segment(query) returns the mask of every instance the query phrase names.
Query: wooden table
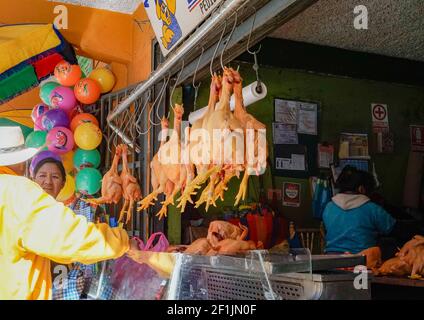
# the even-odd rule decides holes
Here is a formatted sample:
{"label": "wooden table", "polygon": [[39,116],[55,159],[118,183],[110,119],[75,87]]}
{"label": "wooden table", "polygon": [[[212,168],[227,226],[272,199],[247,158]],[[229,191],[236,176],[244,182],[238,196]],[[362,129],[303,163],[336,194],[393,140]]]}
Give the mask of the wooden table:
{"label": "wooden table", "polygon": [[424,277],[422,280],[418,279],[400,278],[398,277],[380,276],[376,277],[373,277],[372,282],[373,283],[387,285],[403,286],[414,287],[424,287]]}
{"label": "wooden table", "polygon": [[381,277],[373,277],[371,280],[371,295],[373,300],[424,300],[424,280],[383,276]]}

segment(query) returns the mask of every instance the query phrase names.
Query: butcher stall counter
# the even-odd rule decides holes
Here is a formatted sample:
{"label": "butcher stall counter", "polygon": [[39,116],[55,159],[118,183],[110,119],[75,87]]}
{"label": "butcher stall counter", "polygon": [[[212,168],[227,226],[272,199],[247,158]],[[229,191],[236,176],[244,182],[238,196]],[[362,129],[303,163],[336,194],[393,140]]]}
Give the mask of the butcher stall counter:
{"label": "butcher stall counter", "polygon": [[365,278],[367,282],[364,286],[358,289],[354,285],[357,274],[351,271],[340,270],[365,264],[365,257],[357,255],[313,255],[303,252],[292,252],[288,254],[280,255],[270,254],[265,251],[253,251],[245,256],[198,256],[181,254],[177,256],[175,268],[168,287],[167,298],[174,300],[367,300],[371,299],[370,281],[372,277],[369,273]]}

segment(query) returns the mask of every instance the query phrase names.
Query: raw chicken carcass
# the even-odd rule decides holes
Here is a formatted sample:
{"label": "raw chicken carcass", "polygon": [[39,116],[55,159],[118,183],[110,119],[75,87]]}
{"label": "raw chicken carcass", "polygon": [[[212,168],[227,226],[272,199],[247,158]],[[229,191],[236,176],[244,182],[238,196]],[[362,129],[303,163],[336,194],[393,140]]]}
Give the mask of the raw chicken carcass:
{"label": "raw chicken carcass", "polygon": [[422,245],[417,245],[410,248],[406,256],[399,258],[409,264],[412,268],[410,277],[413,278],[422,278],[423,275],[424,277],[424,244],[420,244]]}
{"label": "raw chicken carcass", "polygon": [[112,203],[117,204],[121,200],[123,192],[122,185],[122,180],[118,173],[118,166],[122,152],[121,147],[118,146],[115,151],[115,153],[110,170],[103,176],[102,182],[101,193],[101,197],[97,199],[84,199],[85,202],[97,205],[102,204],[110,204]]}
{"label": "raw chicken carcass", "polygon": [[[168,142],[163,143],[154,157],[151,163],[151,167],[153,192],[141,201],[138,211],[145,210],[153,204],[153,200],[157,200],[157,196],[162,193],[165,193],[166,197],[161,209],[156,215],[161,219],[167,216],[167,206],[174,203],[174,196],[181,190],[185,183],[187,171],[182,163],[181,134],[180,135],[182,118],[184,111],[183,107],[177,104],[173,109],[174,113],[174,125],[173,132]],[[154,184],[159,187],[155,188]]]}
{"label": "raw chicken carcass", "polygon": [[419,235],[415,235],[413,239],[406,243],[397,254],[397,256],[401,257],[405,257],[411,249],[417,246],[422,245],[424,244],[424,237]]}
{"label": "raw chicken carcass", "polygon": [[[181,208],[181,212],[184,212],[187,202],[193,203],[192,196],[197,194],[197,189],[208,179],[210,172],[207,170],[211,168],[208,158],[210,154],[209,146],[203,135],[205,132],[205,127],[210,117],[215,110],[215,106],[219,100],[220,92],[222,88],[221,83],[222,79],[215,74],[212,78],[210,89],[210,93],[208,105],[205,115],[194,123],[190,129],[189,142],[189,161],[186,185],[184,191],[179,199],[178,198],[179,203],[178,207]],[[194,167],[196,167],[197,175],[194,179]]]}
{"label": "raw chicken carcass", "polygon": [[196,240],[190,245],[188,247],[184,252],[186,254],[203,255],[207,255],[208,253],[212,248],[212,247],[208,239],[204,238],[200,238]]}
{"label": "raw chicken carcass", "polygon": [[378,268],[381,264],[382,262],[381,257],[382,257],[380,248],[378,247],[372,247],[370,248],[365,250],[359,253],[361,255],[365,255],[366,257],[366,265],[368,269],[373,269]]}
{"label": "raw chicken carcass", "polygon": [[209,224],[208,234],[207,238],[214,248],[221,241],[227,239],[239,240],[243,240],[247,237],[248,229],[244,226],[240,224],[238,227],[228,222],[224,221],[214,221]]}
{"label": "raw chicken carcass", "polygon": [[128,147],[124,144],[120,146],[122,152],[123,166],[122,171],[120,177],[122,181],[122,185],[123,195],[125,201],[120,213],[119,222],[123,220],[125,213],[127,213],[126,224],[130,221],[134,205],[134,203],[140,200],[142,196],[141,189],[135,177],[131,175],[128,166],[128,159],[127,157]]}
{"label": "raw chicken carcass", "polygon": [[229,239],[226,239],[221,241],[212,249],[215,251],[219,254],[230,255],[232,255],[240,253],[244,253],[247,251],[252,250],[263,249],[263,244],[259,241],[256,245],[254,241],[249,241]]}
{"label": "raw chicken carcass", "polygon": [[401,277],[409,275],[412,271],[412,267],[405,261],[398,257],[395,257],[384,262],[382,266],[375,271],[374,270],[374,275],[390,275],[394,276]]}
{"label": "raw chicken carcass", "polygon": [[[237,206],[240,201],[245,199],[247,191],[248,179],[249,175],[255,174],[258,175],[265,171],[267,165],[268,151],[268,146],[266,142],[266,136],[262,139],[265,143],[265,145],[261,145],[260,135],[265,135],[266,125],[262,123],[248,113],[244,105],[243,96],[243,86],[242,79],[238,71],[230,69],[232,73],[235,102],[234,116],[244,128],[245,146],[245,157],[244,168],[245,172],[236,198],[235,206]],[[253,134],[254,140],[253,146],[249,138],[249,134]],[[254,152],[248,152],[248,148],[252,148]]]}
{"label": "raw chicken carcass", "polygon": [[209,171],[200,177],[205,180],[210,178],[209,184],[202,194],[200,199],[195,205],[198,206],[204,202],[208,211],[210,204],[216,206],[216,200],[217,196],[215,190],[216,185],[219,181],[219,174],[223,168],[239,167],[241,168],[244,162],[244,140],[243,127],[239,120],[235,118],[230,108],[230,99],[233,88],[233,75],[231,69],[225,68],[222,79],[222,89],[219,102],[216,107],[215,111],[204,122],[203,129],[206,129],[209,139],[209,143],[203,143],[204,148],[210,152],[211,158],[210,157],[211,165]]}
{"label": "raw chicken carcass", "polygon": [[171,253],[181,253],[185,252],[185,250],[189,247],[186,245],[171,245],[173,246],[169,246],[167,250],[166,251],[166,252]]}

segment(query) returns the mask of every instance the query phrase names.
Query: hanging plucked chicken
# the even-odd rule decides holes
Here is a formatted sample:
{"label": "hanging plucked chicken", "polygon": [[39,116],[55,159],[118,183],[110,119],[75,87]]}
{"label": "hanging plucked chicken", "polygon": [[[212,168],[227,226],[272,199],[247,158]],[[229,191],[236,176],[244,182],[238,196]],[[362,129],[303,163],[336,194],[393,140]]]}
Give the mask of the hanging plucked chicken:
{"label": "hanging plucked chicken", "polygon": [[102,182],[101,193],[101,197],[97,199],[85,199],[86,202],[97,205],[102,204],[117,204],[121,200],[123,191],[122,188],[122,180],[118,173],[118,166],[122,153],[122,149],[118,146],[115,151],[115,154],[112,163],[111,167],[107,173],[103,177]]}
{"label": "hanging plucked chicken", "polygon": [[[174,203],[174,196],[181,190],[185,183],[186,177],[186,170],[181,160],[182,155],[181,140],[181,127],[182,117],[184,113],[184,108],[180,105],[176,104],[173,109],[174,115],[174,127],[169,141],[165,142],[162,142],[160,147],[150,164],[151,172],[152,193],[139,202],[138,211],[144,210],[150,207],[157,200],[157,196],[162,193],[165,193],[166,197],[161,209],[157,214],[160,219],[167,216],[167,206]],[[162,122],[162,129],[166,131],[167,125],[167,120],[163,119]]]}
{"label": "hanging plucked chicken", "polygon": [[120,177],[122,182],[122,186],[124,202],[123,206],[121,210],[119,218],[119,222],[123,221],[123,219],[126,213],[126,224],[130,221],[135,203],[140,200],[142,196],[141,189],[135,177],[131,175],[128,165],[128,159],[127,157],[128,147],[123,144],[117,147],[121,149],[122,155],[123,164],[122,171]]}

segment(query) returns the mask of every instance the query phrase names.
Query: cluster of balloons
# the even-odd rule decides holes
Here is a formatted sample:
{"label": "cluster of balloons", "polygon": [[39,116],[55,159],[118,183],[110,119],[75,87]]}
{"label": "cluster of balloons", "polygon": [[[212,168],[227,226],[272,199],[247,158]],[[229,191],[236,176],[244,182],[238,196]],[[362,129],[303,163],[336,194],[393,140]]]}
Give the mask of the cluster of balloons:
{"label": "cluster of balloons", "polygon": [[[31,163],[35,164],[46,158],[52,158],[62,161],[67,174],[66,183],[58,197],[58,201],[67,202],[74,198],[75,191],[88,195],[93,195],[100,191],[102,176],[98,169],[102,158],[97,148],[102,140],[102,133],[97,119],[93,115],[82,112],[81,105],[96,103],[102,93],[110,92],[115,84],[115,78],[111,71],[105,68],[94,69],[87,78],[82,78],[81,68],[77,65],[72,65],[65,61],[61,61],[55,68],[55,77],[57,82],[47,82],[40,89],[40,97],[43,102],[34,106],[31,117],[34,123],[34,130],[27,138],[25,142],[26,146],[36,148],[41,148],[41,152],[36,155]],[[31,175],[34,167],[30,168]]]}

